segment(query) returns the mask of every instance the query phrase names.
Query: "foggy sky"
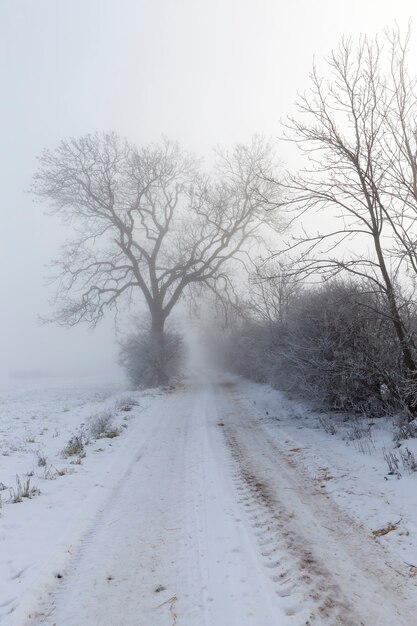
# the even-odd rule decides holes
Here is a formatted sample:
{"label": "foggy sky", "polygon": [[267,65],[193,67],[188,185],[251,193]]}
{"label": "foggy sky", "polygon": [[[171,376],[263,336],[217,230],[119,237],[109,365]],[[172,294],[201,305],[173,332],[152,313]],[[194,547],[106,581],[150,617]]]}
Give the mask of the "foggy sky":
{"label": "foggy sky", "polygon": [[[0,312],[0,374],[16,371],[41,371],[47,373],[86,372],[113,368],[117,355],[111,318],[92,332],[80,327],[68,330],[38,324],[38,316],[50,313],[48,301],[54,290],[46,285],[47,263],[55,257],[65,235],[63,228],[26,194],[36,165],[36,157],[44,147],[52,148],[64,137],[111,129],[139,144],[159,139],[162,133],[201,155],[209,155],[211,146],[248,140],[255,131],[274,137],[280,135],[280,120],[291,112],[297,91],[306,90],[314,54],[318,61],[335,47],[342,35],[374,34],[397,21],[402,26],[417,14],[415,2],[354,0],[344,3],[316,0],[285,2],[267,0],[0,0],[1,168],[0,282],[2,297]],[[294,157],[287,143],[279,146],[281,160],[290,164]]]}

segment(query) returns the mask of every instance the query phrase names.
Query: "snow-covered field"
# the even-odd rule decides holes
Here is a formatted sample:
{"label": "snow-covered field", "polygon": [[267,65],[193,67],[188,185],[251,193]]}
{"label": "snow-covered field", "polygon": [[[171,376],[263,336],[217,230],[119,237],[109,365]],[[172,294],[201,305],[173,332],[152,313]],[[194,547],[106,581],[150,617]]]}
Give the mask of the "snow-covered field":
{"label": "snow-covered field", "polygon": [[[399,451],[406,448],[417,453],[416,440],[408,440],[395,449],[390,420],[372,420],[370,436],[367,422],[354,428],[340,417],[329,417],[335,434],[327,433],[311,411],[270,388],[231,377],[202,378],[165,391],[129,392],[122,384],[96,381],[47,381],[0,389],[0,475],[2,503],[0,514],[0,624],[15,626],[37,625],[106,626],[285,626],[289,625],[412,626],[417,612],[417,501],[415,497],[417,474],[403,468]],[[69,441],[81,433],[87,441],[81,454],[62,456]],[[383,451],[397,454],[401,477],[389,474]],[[93,436],[94,428],[103,416],[112,438]],[[17,477],[35,491],[31,498],[19,497]]]}
{"label": "snow-covered field", "polygon": [[[48,588],[53,580],[60,575],[60,567],[64,564],[74,545],[88,529],[89,524],[111,489],[114,477],[125,470],[125,450],[133,430],[130,425],[158,392],[143,394],[127,392],[122,384],[90,380],[52,380],[3,384],[0,397],[0,480],[2,507],[0,514],[0,542],[1,547],[0,576],[0,624],[23,623],[32,599],[36,599],[41,589]],[[83,432],[89,438],[89,425],[105,414],[112,415],[114,428],[120,430],[120,435],[113,438],[91,438],[83,453],[65,457],[62,452],[72,437]],[[29,497],[19,497],[18,480],[24,489],[29,481]]]}

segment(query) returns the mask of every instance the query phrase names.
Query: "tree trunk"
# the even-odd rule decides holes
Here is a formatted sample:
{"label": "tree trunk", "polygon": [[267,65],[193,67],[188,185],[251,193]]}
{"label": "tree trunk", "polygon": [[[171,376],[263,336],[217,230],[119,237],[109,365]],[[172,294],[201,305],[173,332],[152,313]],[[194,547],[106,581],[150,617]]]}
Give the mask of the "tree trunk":
{"label": "tree trunk", "polygon": [[407,382],[411,387],[413,392],[407,391],[402,399],[406,406],[410,414],[410,420],[414,419],[417,414],[417,408],[416,395],[414,390],[417,383],[417,366],[414,357],[399,310],[395,290],[390,277],[385,261],[379,236],[374,234],[374,242],[380,268],[386,288],[386,294],[395,332],[399,342],[401,352],[405,378]]}
{"label": "tree trunk", "polygon": [[164,328],[164,321],[163,316],[156,314],[152,314],[151,339],[154,352],[155,376],[156,380],[155,381],[158,386],[167,384],[169,380],[167,372],[167,363]]}

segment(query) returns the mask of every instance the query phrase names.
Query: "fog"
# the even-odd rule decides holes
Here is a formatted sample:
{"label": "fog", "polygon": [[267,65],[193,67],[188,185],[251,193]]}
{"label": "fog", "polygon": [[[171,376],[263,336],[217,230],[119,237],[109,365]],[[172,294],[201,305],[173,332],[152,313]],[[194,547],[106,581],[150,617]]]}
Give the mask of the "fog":
{"label": "fog", "polygon": [[[249,139],[256,132],[277,138],[281,135],[280,120],[292,111],[297,92],[306,89],[314,55],[319,60],[335,46],[343,35],[375,34],[396,21],[404,26],[415,11],[415,2],[354,1],[343,3],[305,0],[284,4],[273,0],[216,0],[204,3],[197,0],[67,0],[2,0],[0,4],[1,152],[1,187],[0,272],[2,303],[0,310],[0,372],[4,375],[14,373],[64,374],[118,371],[113,317],[109,316],[93,332],[81,326],[69,329],[39,324],[39,317],[51,315],[50,300],[55,288],[47,283],[49,261],[55,257],[68,232],[27,193],[36,164],[36,156],[46,147],[53,148],[62,138],[111,129],[141,145],[166,135],[210,161],[211,147]],[[279,142],[276,147],[283,162],[292,167],[297,161],[293,147]]]}

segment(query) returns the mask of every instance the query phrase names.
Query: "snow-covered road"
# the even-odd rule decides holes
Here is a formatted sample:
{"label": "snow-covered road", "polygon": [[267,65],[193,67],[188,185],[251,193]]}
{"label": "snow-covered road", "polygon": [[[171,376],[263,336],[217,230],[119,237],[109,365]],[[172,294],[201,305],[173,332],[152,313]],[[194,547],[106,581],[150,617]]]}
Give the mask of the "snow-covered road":
{"label": "snow-covered road", "polygon": [[281,626],[294,625],[405,626],[415,624],[417,605],[410,591],[410,581],[367,532],[332,501],[319,483],[309,482],[297,463],[297,450],[289,450],[259,419],[255,405],[232,382],[195,383],[155,399],[136,426],[129,426],[129,435],[119,455],[120,461],[106,477],[106,491],[93,515],[87,501],[88,523],[82,524],[83,509],[77,511],[79,526],[84,528],[54,581],[45,586],[31,608],[23,602],[5,624],[41,626]]}

